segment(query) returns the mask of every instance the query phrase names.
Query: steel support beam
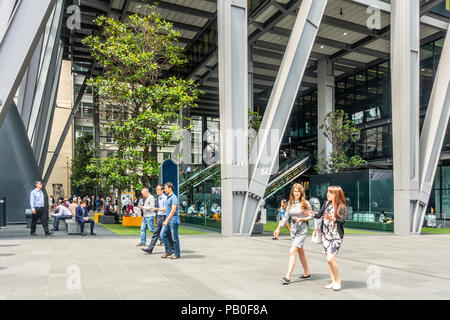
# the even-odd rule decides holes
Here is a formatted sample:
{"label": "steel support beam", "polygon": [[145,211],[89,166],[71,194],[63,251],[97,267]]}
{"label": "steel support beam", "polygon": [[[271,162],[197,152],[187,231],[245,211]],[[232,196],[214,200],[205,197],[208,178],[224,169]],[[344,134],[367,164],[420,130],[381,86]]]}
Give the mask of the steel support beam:
{"label": "steel support beam", "polygon": [[45,175],[43,179],[44,180],[44,184],[47,183],[51,174],[62,147],[65,141],[68,132],[73,122],[73,120],[85,91],[87,85],[87,81],[92,74],[93,68],[90,71],[90,76],[86,76],[81,87],[74,104],[71,112],[67,120],[64,128],[60,138],[51,159],[46,171]]}
{"label": "steel support beam", "polygon": [[[44,83],[43,90],[39,105],[39,119],[36,123],[36,128],[34,131],[33,144],[33,148],[40,171],[42,175],[45,163],[43,163],[43,155],[47,156],[44,147],[46,140],[48,130],[51,125],[51,119],[53,115],[55,105],[56,93],[59,81],[59,75],[62,59],[62,49],[59,38],[61,28],[63,7],[60,0],[56,5],[45,54],[49,54],[50,58],[48,66],[48,70],[41,70],[41,74],[46,76],[44,79],[43,75],[39,81]],[[36,101],[36,109],[37,107],[38,100]]]}
{"label": "steel support beam", "polygon": [[49,110],[47,120],[44,131],[43,137],[43,141],[42,146],[40,150],[39,160],[38,164],[41,175],[43,175],[48,151],[48,147],[51,133],[52,129],[53,119],[56,107],[57,94],[59,86],[62,62],[63,46],[60,42],[59,49],[56,64],[55,77],[51,89],[51,94],[48,100],[43,103],[49,104]]}
{"label": "steel support beam", "polygon": [[326,0],[303,0],[300,7],[287,47],[264,115],[259,133],[251,152],[249,170],[250,179],[248,191],[245,195],[245,202],[241,212],[240,233],[248,235],[252,232],[258,208],[263,197],[275,162],[278,158],[278,152],[287,123],[304,74],[327,2]]}
{"label": "steel support beam", "polygon": [[[49,89],[54,78],[52,74],[54,71],[54,63],[56,62],[57,42],[57,38],[59,38],[60,22],[61,21],[60,16],[61,4],[57,3],[49,20],[44,35],[43,46],[43,50],[41,54],[39,74],[39,78],[35,92],[32,106],[30,118],[27,129],[29,139],[33,144],[33,149],[36,155],[36,140],[41,140],[36,133],[38,132],[41,125],[40,119],[46,107],[43,102],[49,93]],[[39,158],[35,160],[39,162]]]}
{"label": "steel support beam", "polygon": [[420,45],[420,7],[419,0],[396,0],[392,2],[391,23],[391,62],[392,110],[393,159],[394,181],[394,232],[398,235],[406,235],[411,234],[413,209],[418,199],[419,187],[419,113]]}
{"label": "steel support beam", "polygon": [[[346,0],[346,1],[361,5],[367,8],[368,6],[376,7],[380,9],[385,12],[391,13],[392,9],[392,4],[388,2],[381,0]],[[436,17],[425,14],[420,16],[420,23],[422,23],[443,30],[447,30],[449,24],[448,19],[440,19]]]}
{"label": "steel support beam", "polygon": [[244,193],[248,188],[248,141],[247,137],[248,127],[248,53],[247,30],[247,0],[218,0],[218,43],[220,108],[221,182],[222,206],[222,235],[229,236],[239,233],[240,216],[244,201]]}
{"label": "steel support beam", "polygon": [[446,0],[432,0],[427,2],[422,5],[421,6],[421,13],[420,11],[421,16],[427,13],[432,10],[440,4],[444,2]]}
{"label": "steel support beam", "polygon": [[17,0],[2,0],[0,3],[0,44],[7,29],[15,8],[17,4]]}
{"label": "steel support beam", "polygon": [[[335,84],[333,64],[330,60],[319,60],[317,69],[318,77],[318,123],[318,127],[322,124],[327,114],[334,110],[334,92]],[[324,162],[329,159],[332,151],[332,146],[329,140],[324,136],[324,130],[319,128],[318,131],[318,156],[320,160]]]}
{"label": "steel support beam", "polygon": [[18,106],[17,107],[26,128],[28,127],[34,96],[36,89],[38,79],[39,71],[40,58],[42,50],[43,44],[43,35],[42,35],[36,48],[31,59],[27,70],[22,80],[19,92]]}
{"label": "steel support beam", "polygon": [[442,146],[447,130],[450,113],[450,27],[449,27],[441,56],[437,74],[434,83],[420,138],[420,157],[419,161],[420,171],[420,187],[419,200],[416,204],[413,219],[412,233],[420,234],[424,219],[425,213],[431,192]]}
{"label": "steel support beam", "polygon": [[41,1],[22,1],[18,3],[13,16],[12,16],[8,27],[0,44],[0,68],[2,75],[0,78],[0,127],[5,118],[6,114],[19,86],[28,65],[55,4],[57,0],[43,0]]}

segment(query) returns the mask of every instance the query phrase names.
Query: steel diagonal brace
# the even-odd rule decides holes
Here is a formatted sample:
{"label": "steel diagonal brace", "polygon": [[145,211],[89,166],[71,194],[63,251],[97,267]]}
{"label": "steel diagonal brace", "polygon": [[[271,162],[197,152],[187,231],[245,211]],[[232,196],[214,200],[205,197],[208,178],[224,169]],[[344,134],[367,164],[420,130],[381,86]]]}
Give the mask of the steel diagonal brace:
{"label": "steel diagonal brace", "polygon": [[423,223],[427,206],[431,192],[442,146],[447,130],[448,123],[450,115],[450,26],[449,26],[438,69],[425,118],[419,144],[420,148],[419,164],[420,178],[419,201],[416,202],[413,219],[412,233],[420,233]]}
{"label": "steel diagonal brace", "polygon": [[1,43],[0,44],[0,68],[1,72],[0,83],[0,126],[5,118],[8,110],[29,63],[50,15],[57,0],[43,0],[41,1],[23,1],[19,2],[13,16],[12,16]]}
{"label": "steel diagonal brace", "polygon": [[270,175],[277,157],[282,138],[309,59],[316,36],[327,2],[326,0],[304,0],[301,5],[278,73],[258,135],[250,156],[249,174],[250,178],[248,192],[246,193],[241,217],[240,234],[251,234],[259,205],[269,181]]}

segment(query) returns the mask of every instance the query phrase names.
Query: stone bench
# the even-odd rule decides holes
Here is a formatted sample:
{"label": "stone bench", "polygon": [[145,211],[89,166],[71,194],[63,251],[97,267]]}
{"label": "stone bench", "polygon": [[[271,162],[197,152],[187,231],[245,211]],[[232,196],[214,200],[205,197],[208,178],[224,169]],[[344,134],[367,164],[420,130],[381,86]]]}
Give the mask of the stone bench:
{"label": "stone bench", "polygon": [[253,229],[252,234],[262,234],[264,230],[264,224],[259,222],[256,222]]}
{"label": "stone bench", "polygon": [[73,219],[65,219],[67,220],[62,220],[65,222],[67,231],[69,235],[80,235],[81,233],[80,224],[76,221]]}
{"label": "stone bench", "polygon": [[114,224],[115,222],[114,216],[110,215],[99,215],[98,218],[99,223],[102,224]]}

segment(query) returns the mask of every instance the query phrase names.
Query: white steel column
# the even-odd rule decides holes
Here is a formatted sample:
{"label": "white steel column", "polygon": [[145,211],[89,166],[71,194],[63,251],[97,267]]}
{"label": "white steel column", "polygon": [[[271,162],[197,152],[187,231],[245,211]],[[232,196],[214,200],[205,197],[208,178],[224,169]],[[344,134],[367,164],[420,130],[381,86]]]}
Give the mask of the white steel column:
{"label": "white steel column", "polygon": [[10,18],[13,12],[13,10],[16,4],[17,0],[4,0],[0,1],[0,44],[6,31],[9,24]]}
{"label": "white steel column", "polygon": [[391,75],[392,97],[392,125],[393,147],[394,195],[394,230],[396,235],[407,235],[411,233],[413,210],[418,199],[419,187],[419,92],[420,60],[419,56],[420,50],[420,5],[419,0],[393,0],[391,3],[392,7],[391,16]]}
{"label": "white steel column", "polygon": [[274,165],[285,129],[302,80],[315,39],[327,2],[326,0],[303,0],[299,9],[297,17],[272,91],[269,100],[256,141],[252,149],[250,157],[250,179],[249,188],[245,198],[240,228],[240,233],[250,235],[253,229],[257,212],[260,202],[263,197]]}
{"label": "white steel column", "polygon": [[419,198],[414,215],[412,232],[416,234],[420,233],[432,188],[441,150],[446,133],[450,114],[450,26],[449,26],[438,69],[431,95],[420,138],[420,191]]}
{"label": "white steel column", "polygon": [[[334,92],[335,82],[333,68],[333,63],[328,60],[322,59],[318,61],[317,75],[318,73],[318,127],[322,124],[327,114],[334,110]],[[324,130],[318,128],[318,158],[322,161],[328,160],[332,151],[332,146],[329,140],[324,135]]]}
{"label": "white steel column", "polygon": [[222,229],[222,235],[231,236],[239,231],[240,216],[244,201],[244,193],[248,188],[248,62],[247,23],[247,0],[219,0],[217,12],[218,22],[218,46],[220,119],[221,171]]}
{"label": "white steel column", "polygon": [[39,1],[19,1],[6,30],[0,46],[0,69],[2,74],[0,78],[0,126],[5,118],[8,110],[19,85],[21,81],[48,19],[57,0],[43,0]]}

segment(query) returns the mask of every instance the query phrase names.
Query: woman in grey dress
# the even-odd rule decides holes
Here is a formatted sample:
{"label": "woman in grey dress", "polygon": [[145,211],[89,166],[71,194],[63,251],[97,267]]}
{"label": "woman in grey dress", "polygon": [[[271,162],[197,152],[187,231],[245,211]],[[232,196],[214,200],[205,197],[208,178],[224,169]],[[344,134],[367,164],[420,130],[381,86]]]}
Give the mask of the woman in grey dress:
{"label": "woman in grey dress", "polygon": [[292,273],[295,266],[297,252],[304,270],[304,275],[297,278],[300,280],[308,280],[311,278],[305,253],[303,246],[306,237],[308,233],[308,226],[307,221],[314,218],[308,215],[308,211],[311,211],[311,206],[305,197],[304,189],[302,185],[297,183],[298,184],[294,184],[290,192],[290,198],[286,210],[285,216],[274,232],[274,236],[278,237],[280,230],[287,222],[290,218],[292,219],[291,230],[291,234],[292,242],[289,254],[289,264],[288,271],[285,276],[281,280],[283,284],[289,284]]}

